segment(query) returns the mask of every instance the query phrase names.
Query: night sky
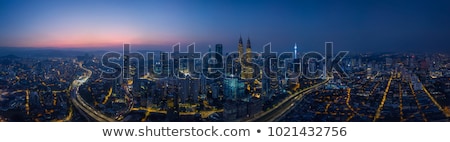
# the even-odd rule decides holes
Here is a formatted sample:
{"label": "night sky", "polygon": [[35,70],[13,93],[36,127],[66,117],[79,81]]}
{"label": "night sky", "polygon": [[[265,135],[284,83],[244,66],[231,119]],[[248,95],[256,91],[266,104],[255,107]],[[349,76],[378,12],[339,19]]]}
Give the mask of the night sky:
{"label": "night sky", "polygon": [[53,0],[0,0],[0,47],[73,48],[105,48],[120,47],[124,42],[142,46],[150,49],[165,50],[171,50],[172,45],[180,42],[183,47],[193,42],[202,50],[207,49],[208,45],[223,43],[226,52],[236,50],[240,34],[246,40],[249,36],[256,51],[261,51],[264,44],[271,42],[275,51],[291,51],[296,42],[299,46],[301,52],[312,51],[323,51],[324,42],[329,41],[334,42],[335,50],[347,50],[351,52],[388,52],[395,51],[428,52],[450,52],[450,45],[446,42],[450,41],[450,1],[446,0],[439,1],[431,0],[376,0],[370,1],[360,0],[344,1],[346,0],[276,1],[220,1],[216,0],[194,1],[153,1],[141,0],[135,1],[125,0],[119,1],[111,0],[83,1]]}

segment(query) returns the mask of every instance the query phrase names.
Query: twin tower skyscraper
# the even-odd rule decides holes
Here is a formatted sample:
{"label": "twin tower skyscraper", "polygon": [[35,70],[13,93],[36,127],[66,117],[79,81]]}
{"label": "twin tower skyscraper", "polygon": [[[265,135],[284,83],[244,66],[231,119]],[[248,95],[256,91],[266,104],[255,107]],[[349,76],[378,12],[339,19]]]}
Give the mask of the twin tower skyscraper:
{"label": "twin tower skyscraper", "polygon": [[[248,79],[252,78],[252,76],[253,72],[251,68],[245,68],[241,70],[241,78],[244,79]],[[250,58],[251,60],[251,54],[249,53],[253,52],[251,50],[251,44],[250,39],[248,36],[246,47],[246,52],[245,50],[247,56],[243,58],[248,61]],[[240,36],[238,44],[238,49],[239,57],[241,57],[245,54],[244,51],[242,36]]]}

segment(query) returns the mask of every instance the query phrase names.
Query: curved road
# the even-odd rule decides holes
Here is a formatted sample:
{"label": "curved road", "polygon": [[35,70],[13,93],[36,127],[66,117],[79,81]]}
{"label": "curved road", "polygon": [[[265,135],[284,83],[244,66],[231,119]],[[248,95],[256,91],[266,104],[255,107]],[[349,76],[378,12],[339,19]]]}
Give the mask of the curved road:
{"label": "curved road", "polygon": [[273,108],[259,114],[249,119],[245,119],[240,121],[255,122],[272,122],[277,120],[280,118],[290,110],[294,107],[296,102],[302,99],[305,94],[309,93],[313,90],[318,88],[325,84],[329,81],[328,77],[326,80],[320,83],[304,89],[300,91],[299,91],[285,99]]}
{"label": "curved road", "polygon": [[79,94],[78,91],[80,86],[86,82],[91,76],[92,75],[92,71],[87,69],[83,67],[81,62],[78,62],[79,67],[87,72],[87,76],[83,76],[78,79],[73,81],[70,87],[71,101],[76,109],[80,111],[85,117],[89,116],[88,117],[100,122],[112,122],[116,121],[116,120],[109,117],[96,110],[89,105]]}

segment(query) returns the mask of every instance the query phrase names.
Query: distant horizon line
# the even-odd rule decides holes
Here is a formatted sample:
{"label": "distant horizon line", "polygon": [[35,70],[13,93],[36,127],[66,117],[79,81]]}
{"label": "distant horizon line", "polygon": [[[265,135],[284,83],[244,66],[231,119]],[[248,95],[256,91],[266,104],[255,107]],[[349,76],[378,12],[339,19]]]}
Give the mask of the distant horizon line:
{"label": "distant horizon line", "polygon": [[[171,51],[172,46],[181,43],[177,42],[172,44],[166,44],[162,45],[158,44],[142,44],[136,43],[134,44],[130,42],[124,42],[119,44],[100,46],[75,46],[71,47],[55,46],[40,46],[42,47],[34,46],[0,46],[0,51],[19,52],[29,50],[57,50],[62,51],[66,50],[79,51],[121,51],[123,50],[123,44],[131,44],[132,50],[137,51],[141,50],[156,51]],[[430,51],[426,52],[418,51],[362,51],[346,50],[351,52],[349,54],[368,54],[391,53],[403,53],[426,54],[430,54],[441,53],[450,54],[449,52],[441,51]],[[200,52],[208,49],[207,46],[203,47],[203,46],[196,46],[197,51]],[[235,48],[227,48],[232,50],[230,51],[224,50],[224,53],[228,53],[230,52],[237,51],[237,43]],[[262,50],[262,48],[255,48],[254,47],[255,51]],[[284,50],[283,52],[288,52],[292,50]],[[191,42],[194,43],[198,45],[198,42]],[[214,43],[217,44],[224,44],[222,43]],[[229,47],[234,47],[233,45]],[[309,50],[305,52],[310,52]],[[7,55],[5,54],[3,53],[2,55]],[[209,44],[212,45],[214,44]],[[294,50],[294,45],[293,48]],[[186,50],[188,49],[183,49]],[[313,51],[315,50],[310,50]]]}
{"label": "distant horizon line", "polygon": [[101,45],[91,45],[73,46],[0,46],[0,48],[28,48],[45,49],[77,49],[94,48],[122,48],[123,44],[129,44],[133,46],[139,46],[137,47],[148,46],[154,46],[158,47],[162,46],[166,46],[168,45],[150,44],[136,44],[124,42],[125,43],[119,44]]}
{"label": "distant horizon line", "polygon": [[[2,51],[10,49],[10,53],[4,52],[0,56],[14,55],[16,54],[12,52],[24,52],[28,50],[43,51],[47,50],[56,51],[75,51],[88,52],[93,51],[98,52],[102,51],[107,52],[119,52],[123,50],[123,48],[121,47],[113,47],[113,48],[105,46],[103,47],[72,47],[68,48],[50,47],[10,47],[0,46],[0,51]],[[350,55],[373,54],[398,54],[402,53],[402,54],[406,53],[411,54],[437,54],[442,53],[450,55],[450,53],[444,52],[426,52],[398,51],[368,51],[364,52],[358,51],[350,51],[349,54]],[[140,47],[132,49],[135,51],[146,51],[144,50],[155,52],[171,52],[170,49],[166,49],[166,50],[151,48],[153,49],[146,48],[141,46],[146,46],[141,44]],[[232,51],[230,52],[226,52],[224,53],[229,53],[234,52]],[[199,52],[203,53],[204,52],[198,51],[195,52]],[[16,50],[13,49],[18,49]]]}

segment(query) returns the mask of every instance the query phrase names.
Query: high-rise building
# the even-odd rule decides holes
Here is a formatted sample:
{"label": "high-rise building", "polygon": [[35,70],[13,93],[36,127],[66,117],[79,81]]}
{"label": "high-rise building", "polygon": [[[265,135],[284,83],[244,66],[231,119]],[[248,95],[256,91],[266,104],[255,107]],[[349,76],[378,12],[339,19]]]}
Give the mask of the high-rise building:
{"label": "high-rise building", "polygon": [[294,49],[294,59],[297,59],[298,54],[297,56],[298,52],[297,54],[298,47],[297,49],[297,44],[295,42]]}
{"label": "high-rise building", "polygon": [[194,78],[189,75],[188,75],[184,78],[180,79],[181,84],[180,95],[181,103],[197,103],[200,90],[200,79],[198,79]]}
{"label": "high-rise building", "polygon": [[[241,77],[244,79],[248,79],[252,78],[253,73],[251,68],[247,67],[243,69],[242,70]],[[247,55],[245,56],[244,60],[249,61],[250,58],[251,60],[251,46],[250,39],[248,38],[246,46],[246,51]]]}
{"label": "high-rise building", "polygon": [[324,77],[328,77],[333,78],[332,70],[332,66],[331,63],[333,56],[332,58],[333,50],[333,43],[331,42],[326,42],[325,45],[325,51],[326,55],[325,60],[326,58],[325,64]]}
{"label": "high-rise building", "polygon": [[[240,36],[238,44],[238,50],[239,56],[237,60],[236,58],[236,65],[240,66],[239,67],[239,68],[242,67],[241,64],[240,60],[244,53],[243,44],[242,37]],[[242,75],[243,70],[241,68],[240,72],[240,75]],[[235,70],[236,72],[238,68],[235,68]]]}
{"label": "high-rise building", "polygon": [[241,57],[244,53],[242,52],[244,52],[243,48],[243,44],[242,37],[240,36],[238,44],[238,49],[239,57]]}
{"label": "high-rise building", "polygon": [[220,54],[223,55],[223,45],[221,44],[216,44],[215,47],[215,51]]}
{"label": "high-rise building", "polygon": [[234,75],[234,64],[238,63],[234,60],[232,55],[234,54],[227,54],[224,59],[225,64],[226,62],[225,68],[226,66],[225,70],[225,74],[227,77],[232,75],[233,73]]}
{"label": "high-rise building", "polygon": [[166,76],[168,76],[170,71],[169,70],[169,58],[168,56],[169,54],[165,52],[160,52],[161,69],[162,74]]}
{"label": "high-rise building", "polygon": [[238,44],[238,57],[231,57],[234,58],[234,63],[232,64],[226,64],[229,65],[233,66],[231,68],[227,68],[227,69],[231,69],[231,71],[229,73],[233,75],[237,75],[238,76],[242,74],[241,65],[241,64],[240,60],[242,56],[244,53],[242,37],[240,36]]}
{"label": "high-rise building", "polygon": [[[130,77],[129,74],[130,76],[130,58],[128,54],[124,54],[123,67],[123,75],[124,79],[126,79]],[[125,53],[129,53],[130,48],[130,44],[125,44],[123,45],[124,51]]]}
{"label": "high-rise building", "polygon": [[211,49],[211,45],[209,45],[208,48],[208,53],[205,55],[209,55],[208,56],[206,61],[207,62],[202,64],[202,68],[203,72],[210,72],[212,68],[212,59],[213,61],[212,57],[211,53],[212,53]]}
{"label": "high-rise building", "polygon": [[251,46],[250,39],[248,38],[246,46],[247,58],[247,59],[251,57],[250,54],[247,53],[251,53]]}
{"label": "high-rise building", "polygon": [[245,99],[247,97],[244,94],[245,87],[244,82],[243,82],[236,77],[232,77],[230,78],[226,78],[224,81],[224,96],[226,100],[233,100],[233,101]]}
{"label": "high-rise building", "polygon": [[[209,45],[208,48],[208,53],[211,53],[211,45]],[[211,59],[211,54],[210,57]]]}
{"label": "high-rise building", "polygon": [[[272,95],[275,95],[279,93],[278,90],[279,92],[279,87],[280,87],[279,85],[278,78],[276,73],[272,74],[269,75],[270,79],[270,88]],[[275,70],[278,70],[277,64],[270,64],[271,68]]]}
{"label": "high-rise building", "polygon": [[[219,96],[223,96],[223,77],[219,77],[221,78],[215,79],[216,86],[215,84],[212,89],[213,90],[212,94],[216,99]],[[221,55],[222,55],[222,56],[223,58],[223,46],[222,44],[216,44],[215,47],[215,51]],[[224,71],[226,70],[220,70],[225,73]],[[222,58],[222,62],[223,61],[225,60]]]}

